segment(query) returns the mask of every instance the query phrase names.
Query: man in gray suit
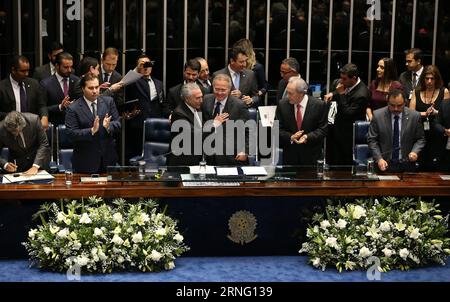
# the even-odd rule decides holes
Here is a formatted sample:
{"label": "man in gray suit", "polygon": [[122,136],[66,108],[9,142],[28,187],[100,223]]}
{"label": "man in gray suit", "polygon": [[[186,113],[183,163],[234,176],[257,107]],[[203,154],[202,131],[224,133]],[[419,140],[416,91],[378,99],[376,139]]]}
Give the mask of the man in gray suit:
{"label": "man in gray suit", "polygon": [[388,106],[374,111],[374,115],[368,130],[368,143],[373,157],[380,171],[397,172],[414,170],[418,155],[425,145],[424,130],[419,113],[404,106],[406,102],[402,90],[394,89],[389,93],[388,100]]}
{"label": "man in gray suit", "polygon": [[226,74],[232,79],[231,97],[232,96],[243,100],[247,107],[258,107],[260,102],[260,98],[258,94],[257,81],[253,71],[245,68],[247,63],[247,56],[245,50],[239,47],[234,47],[230,53],[228,66],[220,70],[216,71],[213,75],[213,78],[219,74]]}
{"label": "man in gray suit", "polygon": [[0,166],[7,172],[12,173],[17,171],[32,175],[36,174],[40,168],[47,168],[50,160],[50,152],[49,145],[46,134],[41,125],[40,119],[37,115],[29,113],[21,113],[16,111],[12,111],[6,115],[5,119],[0,122],[0,149],[6,146],[9,150],[9,159],[0,158]]}

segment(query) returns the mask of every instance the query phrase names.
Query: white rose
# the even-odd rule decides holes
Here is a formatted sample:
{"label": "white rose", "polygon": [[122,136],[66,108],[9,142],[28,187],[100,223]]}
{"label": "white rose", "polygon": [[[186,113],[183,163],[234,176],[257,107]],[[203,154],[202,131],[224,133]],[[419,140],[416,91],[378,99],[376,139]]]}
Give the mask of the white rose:
{"label": "white rose", "polygon": [[103,231],[101,229],[97,228],[95,228],[94,231],[94,236],[101,237],[99,236],[103,236]]}
{"label": "white rose", "polygon": [[115,234],[111,241],[113,243],[118,245],[122,245],[124,241],[123,240],[123,239],[116,234]]}
{"label": "white rose", "polygon": [[175,265],[173,261],[169,262],[166,266],[166,269],[169,270],[171,270],[175,268]]}
{"label": "white rose", "polygon": [[135,243],[138,243],[142,241],[142,234],[140,230],[137,234],[136,232],[132,237],[132,241]]}
{"label": "white rose", "polygon": [[121,229],[118,225],[113,231],[114,234],[120,234],[122,230]]}
{"label": "white rose", "polygon": [[65,216],[64,213],[60,212],[58,212],[57,217],[57,222],[61,222],[61,221],[65,220]]}
{"label": "white rose", "polygon": [[321,263],[320,262],[320,258],[316,257],[317,258],[313,259],[312,263],[314,267],[319,267]]}
{"label": "white rose", "polygon": [[346,217],[348,216],[348,213],[344,210],[346,209],[340,208],[342,209],[338,209],[340,210],[338,211],[341,216]]}
{"label": "white rose", "polygon": [[384,222],[380,224],[380,229],[381,231],[386,232],[390,231],[391,227],[389,222],[388,221],[384,221]]}
{"label": "white rose", "polygon": [[405,261],[407,257],[408,257],[409,253],[408,249],[404,248],[400,250],[399,253],[400,257],[404,259]]}
{"label": "white rose", "polygon": [[56,234],[58,235],[55,235],[59,238],[66,238],[69,234],[69,230],[66,228],[65,228],[61,230]]}
{"label": "white rose", "polygon": [[88,214],[87,213],[83,213],[79,221],[80,223],[84,224],[88,224],[92,222]]}
{"label": "white rose", "polygon": [[151,255],[150,253],[150,257],[153,261],[157,262],[162,258],[162,254],[155,250],[152,250]]}
{"label": "white rose", "polygon": [[340,218],[336,224],[336,227],[340,229],[344,229],[346,227],[347,223],[345,220],[341,219]]}
{"label": "white rose", "polygon": [[338,238],[332,237],[328,237],[325,241],[328,246],[332,247],[337,249],[338,248],[337,239]]}
{"label": "white rose", "polygon": [[166,231],[165,228],[161,228],[157,229],[155,233],[156,233],[156,235],[160,236],[164,236],[166,235]]}
{"label": "white rose", "polygon": [[352,216],[354,219],[358,219],[362,217],[366,216],[366,210],[362,207],[358,205],[354,207]]}
{"label": "white rose", "polygon": [[372,252],[366,247],[362,247],[359,252],[359,256],[365,258],[366,258],[372,255]]}
{"label": "white rose", "polygon": [[119,264],[123,263],[125,259],[120,255],[119,257],[118,255],[117,261]]}
{"label": "white rose", "polygon": [[52,224],[49,228],[49,229],[51,233],[51,234],[55,234],[61,229],[57,226],[54,226]]}
{"label": "white rose", "polygon": [[181,242],[185,239],[184,238],[181,234],[177,233],[173,238],[174,238],[174,240],[180,243]]}
{"label": "white rose", "polygon": [[323,220],[320,224],[320,225],[322,229],[326,229],[327,227],[331,226],[330,222],[327,220]]}
{"label": "white rose", "polygon": [[384,248],[382,251],[387,258],[390,258],[394,253],[394,251],[387,248]]}
{"label": "white rose", "polygon": [[404,223],[401,221],[399,223],[395,223],[395,228],[399,231],[404,231],[406,227],[406,224],[402,224]]}
{"label": "white rose", "polygon": [[43,249],[46,255],[48,255],[51,251],[52,250],[48,247],[44,247]]}
{"label": "white rose", "polygon": [[81,247],[82,246],[80,242],[78,241],[74,241],[72,248],[74,250],[79,250]]}
{"label": "white rose", "polygon": [[38,229],[31,229],[28,233],[29,238],[34,239],[38,231],[36,230]]}
{"label": "white rose", "polygon": [[113,221],[115,221],[117,223],[121,223],[123,219],[122,215],[120,214],[122,213],[115,213],[113,216]]}
{"label": "white rose", "polygon": [[150,219],[149,215],[145,213],[141,213],[140,217],[141,219],[144,223],[150,221]]}
{"label": "white rose", "polygon": [[107,259],[107,257],[101,249],[98,253],[99,259],[103,261]]}
{"label": "white rose", "polygon": [[81,255],[83,256],[78,256],[75,261],[79,266],[83,266],[87,265],[87,264],[89,260],[89,258],[86,258],[88,257]]}
{"label": "white rose", "polygon": [[409,230],[409,237],[413,239],[418,239],[420,237],[421,233],[420,233],[418,228],[412,228],[410,229]]}

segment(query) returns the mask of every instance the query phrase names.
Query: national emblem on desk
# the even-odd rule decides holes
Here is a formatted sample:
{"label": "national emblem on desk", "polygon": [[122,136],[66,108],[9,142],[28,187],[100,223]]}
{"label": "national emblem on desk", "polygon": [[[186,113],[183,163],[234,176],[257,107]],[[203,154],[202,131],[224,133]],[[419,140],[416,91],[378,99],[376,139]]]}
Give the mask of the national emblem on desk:
{"label": "national emblem on desk", "polygon": [[230,240],[236,243],[243,245],[252,241],[258,237],[255,233],[257,222],[256,218],[251,212],[247,211],[236,211],[230,218],[228,223],[231,234],[227,236]]}

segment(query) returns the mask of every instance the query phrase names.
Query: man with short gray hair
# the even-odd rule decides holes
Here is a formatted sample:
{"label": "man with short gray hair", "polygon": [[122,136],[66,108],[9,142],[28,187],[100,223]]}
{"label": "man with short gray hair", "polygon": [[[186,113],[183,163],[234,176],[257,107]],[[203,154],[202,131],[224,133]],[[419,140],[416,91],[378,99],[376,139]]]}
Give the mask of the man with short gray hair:
{"label": "man with short gray hair", "polygon": [[300,71],[299,73],[300,67],[299,63],[296,58],[292,57],[287,57],[289,58],[284,59],[281,64],[280,67],[280,74],[282,78],[279,82],[278,87],[277,95],[276,104],[283,98],[287,97],[287,94],[286,87],[290,78],[293,77],[297,78],[301,78]]}
{"label": "man with short gray hair", "polygon": [[288,96],[279,101],[276,112],[276,117],[279,121],[280,135],[280,144],[283,149],[283,165],[315,165],[317,159],[323,158],[322,146],[327,133],[327,108],[326,103],[311,96],[307,95],[308,86],[302,78],[292,77],[289,80],[286,88]]}
{"label": "man with short gray hair", "polygon": [[12,111],[6,115],[5,119],[0,122],[0,149],[6,146],[9,150],[9,155],[8,159],[0,158],[0,167],[7,172],[11,173],[16,172],[26,172],[23,174],[35,175],[40,168],[47,168],[50,160],[50,150],[46,134],[41,125],[40,119],[37,115],[30,113],[21,113],[16,111]]}

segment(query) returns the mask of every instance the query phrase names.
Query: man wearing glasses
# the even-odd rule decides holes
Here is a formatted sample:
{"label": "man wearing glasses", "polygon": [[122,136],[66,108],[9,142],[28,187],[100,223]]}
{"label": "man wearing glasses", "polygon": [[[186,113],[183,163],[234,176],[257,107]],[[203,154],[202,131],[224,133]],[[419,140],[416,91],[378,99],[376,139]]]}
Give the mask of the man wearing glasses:
{"label": "man wearing glasses", "polygon": [[284,59],[281,64],[280,67],[280,74],[282,78],[279,82],[276,101],[276,105],[282,99],[286,97],[287,97],[287,90],[286,88],[290,78],[292,77],[296,77],[301,78],[299,71],[300,68],[299,63],[296,58],[291,57],[287,57],[289,58]]}

